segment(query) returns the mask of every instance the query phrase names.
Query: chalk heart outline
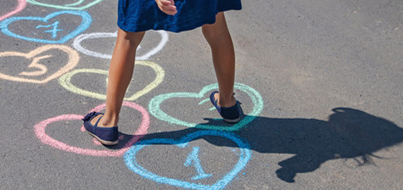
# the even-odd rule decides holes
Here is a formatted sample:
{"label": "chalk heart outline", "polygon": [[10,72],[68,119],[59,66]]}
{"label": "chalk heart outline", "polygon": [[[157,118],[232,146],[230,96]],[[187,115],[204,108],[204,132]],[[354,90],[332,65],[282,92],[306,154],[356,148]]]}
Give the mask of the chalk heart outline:
{"label": "chalk heart outline", "polygon": [[[108,75],[108,71],[104,70],[94,69],[79,69],[68,73],[59,78],[59,82],[63,87],[71,92],[81,95],[97,99],[104,100],[105,100],[107,95],[94,92],[79,88],[73,84],[72,85],[71,78],[75,75],[81,73],[90,73]],[[129,97],[125,97],[124,100],[129,101],[133,101],[146,94],[155,88],[163,81],[165,74],[165,72],[162,67],[157,64],[153,62],[147,61],[136,61],[136,65],[140,65],[150,67],[153,69],[156,74],[154,81],[153,81],[144,88]]]}
{"label": "chalk heart outline", "polygon": [[[64,43],[73,38],[79,34],[87,29],[90,25],[92,21],[91,17],[87,12],[83,11],[71,11],[67,10],[65,11],[61,11],[52,13],[44,17],[12,17],[2,21],[0,24],[0,28],[3,33],[9,36],[17,38],[28,41],[51,44],[59,44]],[[28,37],[22,35],[16,34],[9,30],[8,26],[12,23],[18,21],[39,21],[47,23],[48,21],[49,20],[53,18],[63,14],[67,14],[80,16],[82,17],[82,21],[80,25],[74,30],[68,34],[62,37],[58,40],[51,40],[43,39]]]}
{"label": "chalk heart outline", "polygon": [[26,0],[18,0],[18,4],[16,8],[10,12],[7,13],[1,16],[0,17],[0,21],[1,21],[13,15],[18,13],[23,10],[26,6]]}
{"label": "chalk heart outline", "polygon": [[[52,123],[57,122],[69,120],[80,120],[85,116],[72,114],[66,115],[62,115],[55,117],[47,119],[35,125],[34,129],[36,137],[43,143],[53,147],[57,149],[77,154],[94,156],[103,157],[119,157],[123,155],[133,145],[140,139],[147,134],[150,122],[150,118],[148,113],[146,109],[139,105],[131,102],[124,101],[122,105],[133,109],[139,111],[142,115],[142,120],[138,129],[134,133],[132,138],[125,144],[123,148],[115,151],[109,150],[102,150],[88,149],[76,147],[67,144],[57,140],[51,137],[47,134],[45,130],[48,125]],[[94,111],[99,112],[105,108],[106,104],[102,104],[94,108],[90,112]]]}
{"label": "chalk heart outline", "polygon": [[[162,139],[155,139],[145,140],[135,144],[131,149],[126,152],[123,156],[127,167],[134,172],[145,178],[161,183],[168,184],[174,186],[190,189],[214,190],[219,189],[223,189],[227,184],[231,182],[234,177],[246,166],[250,159],[252,154],[250,150],[249,144],[244,141],[239,137],[232,133],[222,131],[210,130],[200,130],[195,132],[194,132],[187,135],[178,140],[161,138]],[[230,172],[229,172],[222,178],[212,185],[205,185],[171,178],[163,177],[149,171],[136,162],[136,154],[142,149],[147,146],[155,144],[170,144],[178,146],[180,148],[185,148],[191,140],[198,138],[202,136],[214,136],[223,137],[231,140],[237,144],[240,149],[239,158],[238,162]]]}
{"label": "chalk heart outline", "polygon": [[[20,77],[13,76],[5,74],[0,72],[0,78],[7,80],[19,82],[25,82],[30,83],[43,84],[48,82],[62,75],[75,67],[78,63],[80,58],[78,52],[67,46],[61,45],[45,45],[34,50],[26,54],[18,52],[4,52],[0,53],[0,58],[5,57],[23,57],[27,59],[33,59],[32,63],[28,67],[32,68],[36,68],[42,71],[41,73],[46,72],[46,66],[43,65],[36,62],[36,56],[46,52],[50,50],[59,50],[64,52],[68,55],[68,59],[67,64],[54,73],[42,80],[31,79]],[[29,75],[28,73],[24,75]],[[33,73],[35,72],[30,72]]]}
{"label": "chalk heart outline", "polygon": [[231,126],[207,125],[192,123],[183,121],[173,117],[164,112],[159,106],[166,100],[172,98],[201,98],[205,97],[206,93],[218,88],[218,84],[212,84],[205,87],[198,93],[187,93],[183,92],[175,93],[171,93],[159,95],[150,100],[149,106],[149,110],[152,115],[159,119],[167,122],[171,124],[175,124],[184,126],[188,127],[192,127],[204,129],[220,130],[229,131],[236,131],[242,128],[255,119],[262,112],[264,103],[262,98],[259,92],[252,88],[244,84],[240,83],[235,83],[234,88],[238,90],[242,91],[249,95],[252,101],[253,106],[252,110],[248,113],[237,123]]}
{"label": "chalk heart outline", "polygon": [[[47,3],[43,3],[39,1],[33,0],[27,0],[27,2],[28,2],[35,5],[60,9],[81,10],[86,9],[95,5],[103,1],[104,0],[94,0],[87,4],[79,7],[78,6],[82,4],[86,1],[84,0],[78,0],[77,2],[69,4],[63,5],[51,4]],[[77,6],[77,7],[73,7],[76,6]]]}
{"label": "chalk heart outline", "polygon": [[[115,33],[96,33],[82,34],[78,36],[74,39],[73,46],[74,48],[80,52],[90,56],[106,59],[111,59],[113,55],[109,54],[105,54],[93,51],[86,48],[81,45],[81,42],[87,40],[97,39],[104,38],[116,38],[117,36],[117,32],[113,32]],[[167,32],[160,30],[155,32],[161,35],[161,39],[157,46],[152,49],[148,52],[143,55],[139,56],[136,56],[136,60],[146,60],[150,58],[153,55],[159,52],[165,46],[169,39],[169,36]]]}

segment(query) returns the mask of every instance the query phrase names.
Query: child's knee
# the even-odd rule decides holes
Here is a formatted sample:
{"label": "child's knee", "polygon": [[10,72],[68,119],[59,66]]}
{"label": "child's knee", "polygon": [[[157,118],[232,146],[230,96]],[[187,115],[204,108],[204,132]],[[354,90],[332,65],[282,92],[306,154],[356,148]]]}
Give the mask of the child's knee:
{"label": "child's knee", "polygon": [[137,33],[131,32],[127,32],[125,31],[122,30],[118,31],[118,40],[120,40],[126,43],[129,43],[131,47],[137,48],[141,42],[145,33],[146,32],[135,32]]}
{"label": "child's knee", "polygon": [[221,16],[217,15],[217,17],[216,22],[213,24],[207,24],[203,26],[202,25],[202,30],[203,34],[207,41],[212,42],[219,40],[227,39],[229,33],[225,20],[223,13]]}

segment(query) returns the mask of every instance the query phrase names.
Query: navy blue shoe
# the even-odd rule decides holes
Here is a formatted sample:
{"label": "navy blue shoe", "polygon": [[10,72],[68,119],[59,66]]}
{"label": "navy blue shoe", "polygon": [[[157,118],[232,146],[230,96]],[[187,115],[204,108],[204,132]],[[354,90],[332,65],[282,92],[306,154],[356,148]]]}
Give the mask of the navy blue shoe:
{"label": "navy blue shoe", "polygon": [[241,119],[242,114],[240,106],[238,101],[236,101],[236,103],[234,106],[226,108],[225,107],[221,107],[217,105],[217,101],[214,96],[219,91],[215,91],[211,93],[210,98],[211,103],[213,104],[218,112],[224,120],[226,122],[230,124],[234,124],[240,121]]}
{"label": "navy blue shoe", "polygon": [[90,121],[97,116],[104,113],[95,112],[91,112],[86,115],[82,120],[84,121],[84,126],[88,133],[95,138],[100,142],[105,145],[114,145],[118,143],[118,128],[117,126],[105,128],[106,127],[99,127],[97,126],[99,122],[103,116],[99,117],[99,118],[95,124],[96,125],[92,125]]}

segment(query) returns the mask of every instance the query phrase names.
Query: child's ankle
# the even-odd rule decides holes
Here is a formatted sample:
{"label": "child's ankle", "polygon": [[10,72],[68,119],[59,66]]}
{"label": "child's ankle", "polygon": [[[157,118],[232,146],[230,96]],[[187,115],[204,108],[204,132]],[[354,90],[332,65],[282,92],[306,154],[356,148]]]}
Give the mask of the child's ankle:
{"label": "child's ankle", "polygon": [[99,127],[112,127],[117,126],[118,120],[119,119],[109,119],[104,116],[101,120],[100,123]]}
{"label": "child's ankle", "polygon": [[227,98],[223,98],[220,96],[218,100],[218,102],[217,102],[220,107],[231,107],[235,105],[236,104],[236,100],[234,96],[232,94],[231,96]]}

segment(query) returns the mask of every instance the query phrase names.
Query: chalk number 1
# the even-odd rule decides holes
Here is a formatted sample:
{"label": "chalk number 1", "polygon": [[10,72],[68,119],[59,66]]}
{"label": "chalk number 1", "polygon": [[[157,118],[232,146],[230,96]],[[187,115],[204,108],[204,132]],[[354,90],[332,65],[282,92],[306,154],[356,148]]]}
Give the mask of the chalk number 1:
{"label": "chalk number 1", "polygon": [[188,166],[192,165],[195,167],[197,174],[190,179],[195,180],[206,178],[212,176],[212,174],[206,174],[202,168],[200,161],[198,157],[199,147],[193,147],[193,151],[190,153],[189,154],[187,159],[185,163],[183,164],[187,167],[190,167]]}

